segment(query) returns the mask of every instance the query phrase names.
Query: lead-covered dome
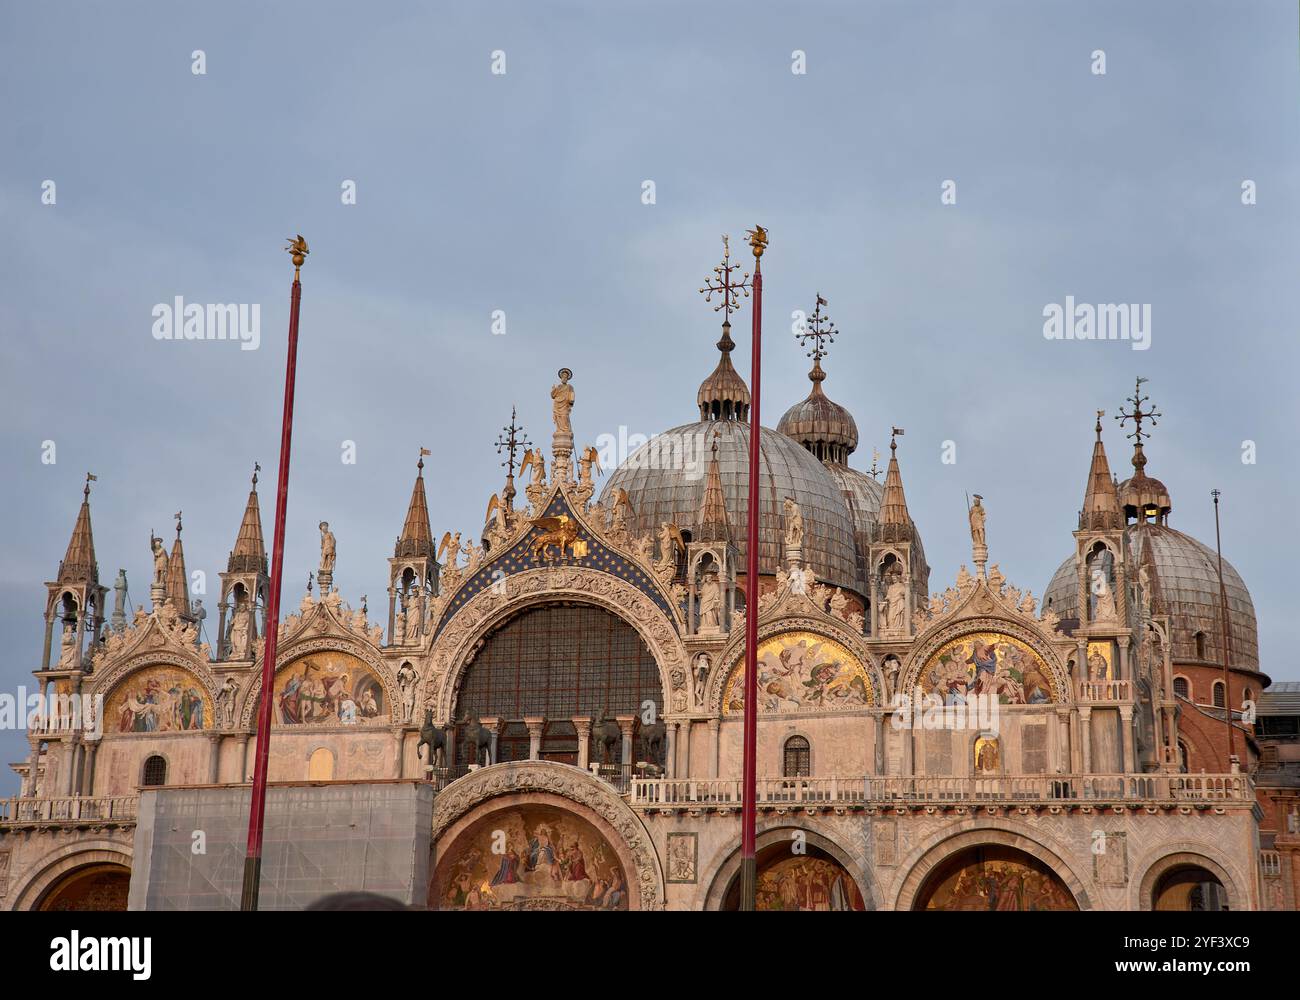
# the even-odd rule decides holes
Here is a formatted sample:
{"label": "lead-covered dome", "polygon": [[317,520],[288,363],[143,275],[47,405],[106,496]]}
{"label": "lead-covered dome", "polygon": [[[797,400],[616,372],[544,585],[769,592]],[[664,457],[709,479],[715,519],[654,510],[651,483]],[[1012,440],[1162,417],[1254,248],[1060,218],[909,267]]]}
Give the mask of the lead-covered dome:
{"label": "lead-covered dome", "polygon": [[[1152,581],[1153,613],[1169,615],[1171,626],[1171,654],[1175,663],[1202,660],[1219,663],[1223,650],[1216,552],[1188,535],[1162,524],[1138,522],[1125,529],[1136,566],[1147,565]],[[1223,582],[1227,597],[1233,655],[1231,667],[1259,671],[1257,622],[1250,594],[1240,576],[1225,558],[1223,562]],[[1076,561],[1073,555],[1060,565],[1044,594],[1044,606],[1066,619],[1079,619]]]}
{"label": "lead-covered dome", "polygon": [[809,375],[813,387],[807,397],[788,409],[778,422],[777,429],[797,441],[822,461],[847,467],[847,458],[856,449],[859,438],[856,423],[849,410],[827,397],[821,385],[826,376],[817,358]]}
{"label": "lead-covered dome", "polygon": [[[643,533],[657,530],[662,523],[671,522],[688,531],[695,525],[703,500],[707,467],[716,441],[721,482],[733,538],[744,564],[748,523],[748,425],[734,419],[703,420],[672,428],[636,450],[607,480],[600,497],[604,503],[619,489],[626,490],[635,516],[635,530]],[[798,503],[804,520],[803,559],[821,581],[860,592],[854,524],[838,483],[821,462],[799,444],[778,431],[763,428],[759,450],[760,492],[759,572],[773,575],[783,564],[783,507],[786,497]]]}

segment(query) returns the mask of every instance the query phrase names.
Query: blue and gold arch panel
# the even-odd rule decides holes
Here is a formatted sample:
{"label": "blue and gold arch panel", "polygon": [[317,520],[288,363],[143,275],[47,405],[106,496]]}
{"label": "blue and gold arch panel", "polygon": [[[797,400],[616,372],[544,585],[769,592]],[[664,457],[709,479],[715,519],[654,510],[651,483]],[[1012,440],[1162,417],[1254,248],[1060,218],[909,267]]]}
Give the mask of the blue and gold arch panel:
{"label": "blue and gold arch panel", "polygon": [[634,586],[652,600],[671,619],[671,606],[652,577],[632,561],[604,544],[586,529],[574,515],[561,494],[557,493],[541,517],[537,518],[527,533],[501,556],[490,560],[456,590],[434,634],[438,635],[460,609],[481,592],[510,575],[549,566],[576,566],[608,573]]}

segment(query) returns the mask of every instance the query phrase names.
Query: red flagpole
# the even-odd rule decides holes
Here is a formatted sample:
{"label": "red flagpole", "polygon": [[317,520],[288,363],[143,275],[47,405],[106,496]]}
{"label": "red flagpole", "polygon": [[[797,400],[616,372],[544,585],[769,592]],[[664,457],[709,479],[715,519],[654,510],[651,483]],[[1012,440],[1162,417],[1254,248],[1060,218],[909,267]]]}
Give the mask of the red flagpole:
{"label": "red flagpole", "polygon": [[754,257],[751,369],[751,386],[746,581],[744,712],[743,751],[741,894],[741,909],[751,911],[756,907],[756,778],[757,628],[759,609],[759,499],[761,333],[762,299],[761,256],[767,244],[766,231],[757,226],[749,234]]}
{"label": "red flagpole", "polygon": [[265,639],[260,696],[258,711],[256,751],[241,905],[241,911],[257,911],[259,898],[273,685],[277,645],[288,487],[301,292],[300,269],[308,252],[306,241],[300,236],[288,246],[295,269],[292,285],[281,440],[270,583],[265,622]]}

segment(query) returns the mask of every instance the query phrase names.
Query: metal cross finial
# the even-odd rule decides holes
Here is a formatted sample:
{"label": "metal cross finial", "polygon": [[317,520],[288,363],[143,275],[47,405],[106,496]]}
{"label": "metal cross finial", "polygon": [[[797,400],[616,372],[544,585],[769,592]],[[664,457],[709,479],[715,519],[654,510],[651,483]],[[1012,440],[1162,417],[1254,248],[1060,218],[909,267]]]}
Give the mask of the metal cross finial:
{"label": "metal cross finial", "polygon": [[1141,385],[1149,380],[1138,375],[1136,382],[1134,394],[1126,401],[1133,404],[1132,412],[1127,412],[1122,408],[1116,418],[1120,423],[1122,428],[1128,420],[1134,421],[1134,430],[1127,435],[1140,447],[1143,438],[1150,438],[1150,433],[1142,429],[1143,420],[1149,420],[1152,427],[1157,424],[1156,418],[1164,416],[1153,408],[1148,410],[1142,410],[1143,405],[1150,402],[1150,396],[1142,394]]}
{"label": "metal cross finial", "polygon": [[525,450],[532,447],[532,443],[527,439],[522,426],[517,424],[517,416],[516,407],[512,406],[512,418],[510,424],[504,427],[501,435],[495,443],[496,450],[500,455],[504,450],[507,454],[507,459],[500,464],[508,469],[508,477],[513,478],[516,461],[516,453],[521,449]]}
{"label": "metal cross finial", "polygon": [[827,354],[826,345],[834,342],[835,336],[839,333],[827,314],[822,312],[822,308],[829,303],[817,293],[814,312],[805,322],[804,333],[795,333],[801,347],[807,347],[809,339],[813,341],[813,349],[807,352],[807,356],[818,362]]}
{"label": "metal cross finial", "polygon": [[750,276],[747,272],[738,280],[732,278],[732,272],[740,269],[739,265],[730,265],[729,250],[729,236],[723,235],[724,253],[722,262],[713,269],[716,279],[706,279],[706,284],[698,290],[711,305],[714,294],[720,295],[720,301],[713,307],[715,311],[724,311],[724,322],[729,325],[730,312],[739,310],[741,292],[747,298],[751,287]]}

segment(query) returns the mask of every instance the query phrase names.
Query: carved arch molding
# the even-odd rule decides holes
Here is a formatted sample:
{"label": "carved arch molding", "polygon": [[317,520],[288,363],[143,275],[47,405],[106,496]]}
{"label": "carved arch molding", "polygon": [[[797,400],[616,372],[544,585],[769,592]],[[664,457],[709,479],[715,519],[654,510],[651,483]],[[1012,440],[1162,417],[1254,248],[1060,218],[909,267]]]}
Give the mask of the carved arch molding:
{"label": "carved arch molding", "polygon": [[434,643],[431,674],[426,678],[423,702],[426,709],[432,709],[439,724],[446,725],[452,716],[455,694],[470,657],[488,633],[524,609],[558,601],[575,601],[601,608],[632,625],[649,648],[657,664],[666,702],[664,713],[670,713],[676,692],[686,693],[688,653],[673,622],[651,598],[630,583],[605,572],[582,567],[557,567],[527,571],[504,578],[499,586],[485,588],[456,613]]}
{"label": "carved arch molding", "polygon": [[451,783],[435,798],[432,822],[432,839],[435,844],[459,818],[492,799],[521,794],[542,794],[570,801],[591,810],[618,833],[637,871],[638,909],[661,909],[663,905],[663,876],[660,862],[649,835],[636,814],[606,783],[571,766],[544,761],[522,761],[478,770]]}

